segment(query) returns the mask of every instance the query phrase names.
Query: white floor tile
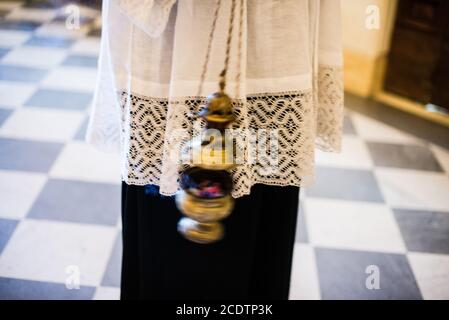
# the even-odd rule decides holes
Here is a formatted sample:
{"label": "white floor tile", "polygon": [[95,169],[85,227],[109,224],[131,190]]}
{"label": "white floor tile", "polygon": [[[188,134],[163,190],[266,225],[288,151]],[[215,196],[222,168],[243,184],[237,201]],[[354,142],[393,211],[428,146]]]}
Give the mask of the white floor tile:
{"label": "white floor tile", "polygon": [[397,169],[384,169],[376,169],[375,174],[382,192],[386,200],[389,205],[396,208],[432,210],[441,211],[447,211],[449,207],[449,177],[443,173],[438,173]]}
{"label": "white floor tile", "polygon": [[62,49],[49,48],[30,46],[24,46],[11,50],[7,55],[3,57],[2,62],[16,65],[33,67],[42,68],[48,68],[59,65],[63,61],[67,55],[67,51]]}
{"label": "white floor tile", "polygon": [[6,246],[0,258],[0,275],[6,277],[64,283],[74,273],[68,273],[70,267],[75,265],[79,272],[80,285],[99,286],[110,255],[116,236],[116,229],[100,226],[32,220],[28,219],[22,221],[17,228]]}
{"label": "white floor tile", "polygon": [[30,38],[31,34],[32,33],[24,31],[8,30],[0,30],[0,40],[1,38],[0,46],[3,47],[13,47],[18,46],[22,44]]}
{"label": "white floor tile", "polygon": [[96,70],[88,68],[66,67],[60,67],[49,73],[41,83],[41,87],[45,88],[82,91],[89,92],[93,92],[95,88],[96,78]]}
{"label": "white floor tile", "polygon": [[86,25],[82,25],[78,28],[67,27],[65,22],[57,21],[59,22],[54,22],[45,24],[38,28],[35,33],[40,36],[62,37],[66,38],[75,39],[85,36],[89,29]]}
{"label": "white floor tile", "polygon": [[66,145],[50,171],[50,177],[87,181],[113,183],[120,183],[120,160],[118,155],[113,153],[107,153],[99,151],[92,146],[82,142],[73,142]]}
{"label": "white floor tile", "polygon": [[317,149],[316,156],[316,164],[321,166],[340,167],[344,168],[367,169],[371,169],[373,166],[372,160],[368,149],[364,141],[358,137],[350,136],[344,136],[342,146],[342,152],[338,154],[339,153],[334,153],[324,152]]}
{"label": "white floor tile", "polygon": [[369,251],[394,252],[405,252],[406,250],[399,228],[390,209],[386,205],[369,203],[329,200],[316,198],[312,199],[308,198],[305,203],[306,220],[311,244],[318,246]]}
{"label": "white floor tile", "polygon": [[100,39],[96,37],[87,37],[78,41],[72,46],[71,51],[73,53],[87,55],[97,56],[99,55],[100,47]]}
{"label": "white floor tile", "polygon": [[116,227],[120,230],[122,230],[122,219],[119,218],[117,222],[117,223]]}
{"label": "white floor tile", "polygon": [[420,253],[411,253],[407,256],[424,299],[435,300],[449,300],[449,255],[443,255]]}
{"label": "white floor tile", "polygon": [[21,84],[10,82],[4,81],[0,81],[0,106],[8,108],[16,108],[22,106],[37,89],[37,85],[33,85]]}
{"label": "white floor tile", "polygon": [[412,135],[408,134],[388,125],[384,124],[380,122],[357,113],[352,113],[351,118],[355,127],[356,131],[360,137],[368,141],[391,143],[414,144],[423,144],[423,141]]}
{"label": "white floor tile", "polygon": [[120,298],[120,290],[119,288],[109,287],[98,287],[96,290],[93,300],[119,300]]}
{"label": "white floor tile", "polygon": [[315,255],[312,247],[304,244],[295,244],[293,259],[292,270],[291,283],[289,299],[292,300],[319,300],[320,296],[319,281],[316,266]]}
{"label": "white floor tile", "polygon": [[12,171],[0,170],[0,193],[1,197],[0,206],[0,218],[20,219],[25,217],[44,185],[47,179],[46,175],[42,174],[20,172]]}
{"label": "white floor tile", "polygon": [[0,136],[12,138],[22,138],[34,140],[47,141],[62,142],[70,140],[76,133],[84,118],[82,113],[40,108],[21,108],[16,111],[8,118],[0,129]]}

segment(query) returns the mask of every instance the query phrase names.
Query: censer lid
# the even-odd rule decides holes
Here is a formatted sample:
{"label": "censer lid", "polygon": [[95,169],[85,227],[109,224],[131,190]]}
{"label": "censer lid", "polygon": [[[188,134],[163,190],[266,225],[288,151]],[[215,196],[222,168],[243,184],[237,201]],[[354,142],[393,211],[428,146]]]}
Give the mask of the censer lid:
{"label": "censer lid", "polygon": [[218,123],[220,124],[229,123],[235,120],[235,117],[232,110],[232,102],[229,96],[225,92],[220,91],[209,95],[207,98],[206,105],[204,109],[200,111],[199,116],[203,117],[207,122],[212,123]]}

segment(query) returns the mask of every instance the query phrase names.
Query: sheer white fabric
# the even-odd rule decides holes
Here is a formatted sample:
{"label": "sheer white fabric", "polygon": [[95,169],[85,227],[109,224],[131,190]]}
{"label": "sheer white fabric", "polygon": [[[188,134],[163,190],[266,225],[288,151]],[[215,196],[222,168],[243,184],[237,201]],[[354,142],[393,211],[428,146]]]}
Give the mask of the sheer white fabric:
{"label": "sheer white fabric", "polygon": [[[179,172],[186,166],[179,163],[178,152],[181,145],[178,133],[181,129],[193,136],[203,124],[194,116],[203,105],[207,95],[218,90],[218,76],[224,65],[225,45],[232,1],[222,1],[205,81],[202,92],[198,95],[199,82],[207,47],[216,1],[206,0],[105,0],[103,4],[103,30],[97,87],[87,134],[87,141],[104,150],[116,150],[122,154],[122,177],[125,182],[136,185],[157,184],[162,195],[173,195],[178,189]],[[234,183],[233,197],[249,194],[253,184],[288,185],[303,186],[313,182],[315,146],[327,151],[340,151],[343,111],[343,102],[340,3],[336,0],[243,0],[244,12],[242,58],[240,66],[241,79],[238,92],[235,84],[238,32],[238,18],[235,22],[226,92],[231,96],[237,116],[233,128],[247,131],[265,129],[275,132],[278,143],[275,169],[270,166],[270,159],[263,158],[242,164],[232,171]],[[260,138],[255,141],[256,145],[267,144],[266,139]],[[250,157],[251,151],[245,149],[245,156]]]}

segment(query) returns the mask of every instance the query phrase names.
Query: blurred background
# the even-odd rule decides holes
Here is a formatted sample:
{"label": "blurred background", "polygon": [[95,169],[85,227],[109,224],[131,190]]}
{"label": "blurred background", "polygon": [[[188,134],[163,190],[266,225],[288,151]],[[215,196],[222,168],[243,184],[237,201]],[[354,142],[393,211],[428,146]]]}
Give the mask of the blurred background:
{"label": "blurred background", "polygon": [[[343,152],[337,155],[318,152],[316,183],[312,188],[302,189],[290,292],[290,299],[449,299],[449,79],[449,2],[441,0],[342,0],[345,70],[346,107]],[[94,87],[101,30],[100,11],[101,1],[0,1],[0,299],[119,299],[121,245],[119,160],[117,156],[98,152],[83,141]],[[79,26],[71,20],[74,12],[80,13]]]}

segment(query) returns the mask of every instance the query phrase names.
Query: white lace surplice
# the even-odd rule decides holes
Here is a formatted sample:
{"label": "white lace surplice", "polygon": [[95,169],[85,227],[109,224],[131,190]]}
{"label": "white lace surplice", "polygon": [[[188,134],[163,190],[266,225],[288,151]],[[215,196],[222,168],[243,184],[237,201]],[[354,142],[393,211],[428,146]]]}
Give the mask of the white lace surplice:
{"label": "white lace surplice", "polygon": [[[103,4],[103,29],[97,86],[87,136],[88,141],[104,150],[118,150],[122,156],[122,179],[129,184],[139,185],[154,184],[160,186],[160,194],[173,195],[178,189],[179,172],[183,168],[171,152],[180,146],[176,133],[181,129],[192,134],[197,111],[203,106],[205,97],[218,90],[218,76],[224,65],[225,47],[232,1],[222,0],[207,73],[202,92],[198,96],[198,89],[216,2],[211,0],[105,0]],[[241,129],[275,129],[278,142],[277,170],[265,171],[263,161],[247,162],[232,171],[234,183],[233,196],[238,197],[250,193],[251,186],[257,184],[305,186],[314,180],[314,147],[327,151],[340,151],[343,111],[343,103],[340,4],[338,0],[243,0],[244,11],[240,90],[238,97],[235,82],[238,33],[238,14],[235,21],[226,91],[232,99],[237,118],[232,128]]]}

